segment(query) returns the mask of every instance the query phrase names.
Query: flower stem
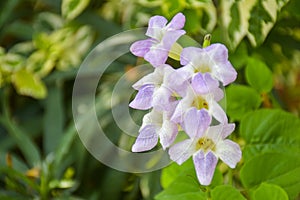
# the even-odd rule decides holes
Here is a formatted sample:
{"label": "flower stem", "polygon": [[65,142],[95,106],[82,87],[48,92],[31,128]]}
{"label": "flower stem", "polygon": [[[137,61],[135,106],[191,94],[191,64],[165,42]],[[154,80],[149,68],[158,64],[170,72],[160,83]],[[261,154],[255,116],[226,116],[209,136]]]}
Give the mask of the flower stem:
{"label": "flower stem", "polygon": [[205,48],[209,46],[210,44],[211,38],[211,34],[207,34],[204,36],[203,47],[204,48]]}

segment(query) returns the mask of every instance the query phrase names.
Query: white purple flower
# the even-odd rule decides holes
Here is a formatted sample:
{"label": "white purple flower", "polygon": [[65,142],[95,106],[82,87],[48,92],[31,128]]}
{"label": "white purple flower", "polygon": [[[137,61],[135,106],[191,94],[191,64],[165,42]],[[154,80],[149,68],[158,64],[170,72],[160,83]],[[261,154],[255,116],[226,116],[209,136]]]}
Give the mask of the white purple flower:
{"label": "white purple flower", "polygon": [[192,77],[196,73],[200,72],[201,73],[207,73],[205,72],[211,73],[212,77],[222,82],[224,86],[228,85],[228,84],[233,82],[237,78],[237,73],[231,64],[228,60],[228,51],[226,47],[222,44],[215,43],[205,48],[187,47],[182,50],[181,57],[180,61],[183,66],[180,70],[185,72],[189,76],[187,77]]}
{"label": "white purple flower", "polygon": [[159,110],[174,110],[172,106],[171,108],[172,102],[176,101],[176,95],[184,95],[186,91],[187,84],[186,82],[177,71],[170,66],[165,64],[155,68],[154,72],[149,74],[145,76],[133,85],[134,89],[139,90],[135,98],[129,105],[131,107],[136,109],[145,110],[149,109],[153,107]]}
{"label": "white purple flower", "polygon": [[150,150],[156,146],[158,142],[158,138],[160,138],[160,142],[162,146],[163,149],[165,149],[171,145],[174,141],[177,135],[178,131],[178,125],[170,120],[170,114],[172,113],[165,111],[158,111],[154,109],[150,112],[151,113],[146,114],[143,119],[143,123],[140,129],[139,134],[133,146],[132,147],[132,151],[135,152],[139,152],[146,151]]}
{"label": "white purple flower", "polygon": [[181,30],[185,23],[185,16],[181,13],[177,13],[179,14],[175,15],[169,24],[167,24],[167,19],[161,16],[155,16],[150,18],[148,27],[146,35],[151,38],[145,40],[141,40],[136,42],[131,45],[130,50],[133,54],[139,57],[143,57],[147,61],[155,67],[157,67],[165,63],[168,57],[170,51],[172,47],[179,37],[185,34],[185,30]]}
{"label": "white purple flower", "polygon": [[238,144],[232,141],[225,138],[231,134],[235,127],[235,124],[221,124],[214,126],[209,126],[211,122],[211,118],[209,114],[204,109],[198,110],[195,107],[185,113],[182,129],[188,134],[189,138],[172,146],[169,150],[169,154],[171,159],[181,165],[185,161],[192,156],[198,180],[203,185],[208,185],[210,184],[219,158],[229,166],[229,167],[234,168],[241,158],[241,150]]}
{"label": "white purple flower", "polygon": [[190,86],[186,90],[186,94],[180,101],[177,106],[171,119],[175,122],[180,123],[182,122],[185,112],[191,108],[197,108],[198,110],[202,109],[206,109],[210,115],[214,117],[217,120],[222,123],[227,123],[227,118],[226,114],[222,108],[217,102],[223,98],[223,91],[219,88],[219,84],[217,80],[213,79],[209,73],[201,74],[203,73],[196,73],[192,78]]}

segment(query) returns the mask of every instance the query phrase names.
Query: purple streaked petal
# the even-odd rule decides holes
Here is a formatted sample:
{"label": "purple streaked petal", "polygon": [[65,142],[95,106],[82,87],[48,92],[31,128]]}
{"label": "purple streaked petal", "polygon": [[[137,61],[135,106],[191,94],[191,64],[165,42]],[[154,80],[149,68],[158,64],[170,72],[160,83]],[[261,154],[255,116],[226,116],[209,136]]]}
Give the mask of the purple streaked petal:
{"label": "purple streaked petal", "polygon": [[222,44],[220,44],[216,43],[209,46],[204,49],[207,53],[212,61],[213,61],[214,65],[214,66],[210,68],[214,68],[213,72],[214,74],[223,84],[225,86],[232,82],[236,79],[237,75],[236,71],[228,60],[228,51],[226,47]]}
{"label": "purple streaked petal", "polygon": [[220,141],[217,145],[216,149],[216,153],[219,158],[230,167],[233,168],[235,168],[236,164],[241,160],[242,153],[240,148],[238,144],[230,140],[223,140],[225,141]]}
{"label": "purple streaked petal", "polygon": [[235,81],[237,77],[237,73],[235,69],[233,67],[229,61],[227,61],[225,65],[224,63],[224,67],[221,73],[222,73],[222,81],[224,86],[225,86]]}
{"label": "purple streaked petal", "polygon": [[234,123],[230,123],[228,124],[224,124],[222,128],[222,139],[224,139],[230,135],[234,130],[235,129],[235,125]]}
{"label": "purple streaked petal", "polygon": [[205,109],[198,110],[195,108],[191,108],[186,112],[184,116],[183,127],[182,127],[189,136],[191,138],[197,138],[195,139],[202,137],[204,133],[207,129],[211,123],[211,117]]}
{"label": "purple streaked petal", "polygon": [[181,96],[185,96],[186,92],[186,88],[188,87],[188,83],[186,80],[185,74],[180,73],[178,70],[176,70],[170,66],[164,68],[164,75],[163,86],[169,89],[170,92],[174,94],[174,93]]}
{"label": "purple streaked petal", "polygon": [[162,85],[161,87],[160,87],[156,90],[155,91],[153,95],[153,99],[152,103],[153,107],[159,110],[162,110],[167,111],[171,109],[170,104],[172,100],[171,96],[172,92],[167,88]]}
{"label": "purple streaked petal", "polygon": [[193,99],[189,98],[185,98],[181,100],[180,100],[176,107],[174,112],[171,118],[171,122],[172,121],[176,123],[180,123],[183,122],[183,118],[184,114],[189,107],[190,109]]}
{"label": "purple streaked petal", "polygon": [[215,79],[211,77],[210,73],[204,73],[206,74],[198,73],[194,76],[193,75],[192,81],[191,83],[192,87],[197,94],[201,94],[202,95],[206,94],[211,93],[218,88],[219,84],[219,82]]}
{"label": "purple streaked petal", "polygon": [[178,128],[177,124],[174,123],[166,119],[165,119],[159,132],[160,142],[164,150],[169,147],[170,147],[173,142],[174,142],[178,132]]}
{"label": "purple streaked petal", "polygon": [[192,156],[195,151],[195,147],[194,140],[190,139],[187,139],[172,146],[169,150],[170,159],[174,161],[180,165]]}
{"label": "purple streaked petal", "polygon": [[153,45],[154,43],[155,45],[155,41],[152,39],[145,39],[147,40],[143,40],[137,41],[135,42],[131,45],[130,50],[134,55],[140,57],[144,57],[146,53],[150,51],[150,49]]}
{"label": "purple streaked petal", "polygon": [[136,140],[134,145],[132,147],[132,151],[135,152],[139,152],[146,151],[150,150],[155,147],[158,141],[158,135],[156,132],[156,126],[152,125],[147,125],[141,130],[139,135]]}
{"label": "purple streaked petal", "polygon": [[185,16],[181,13],[179,13],[175,15],[172,19],[167,26],[170,29],[176,29],[174,30],[182,29],[184,27],[185,21]]}
{"label": "purple streaked petal", "polygon": [[205,48],[203,50],[208,53],[213,60],[217,62],[226,62],[228,59],[228,50],[225,45],[218,43],[214,43],[216,44],[212,44]]}
{"label": "purple streaked petal", "polygon": [[223,124],[217,124],[219,125],[211,126],[209,127],[206,133],[206,136],[211,139],[212,139],[215,144],[216,144],[222,140],[223,140],[222,135],[222,130],[224,126]]}
{"label": "purple streaked petal", "polygon": [[173,31],[169,31],[165,32],[165,33],[161,41],[162,46],[169,52],[174,44],[179,38],[181,36],[185,34],[185,31],[183,30],[175,30]]}
{"label": "purple streaked petal", "polygon": [[145,85],[142,87],[140,89],[134,99],[129,105],[131,107],[135,109],[146,110],[151,108],[152,106],[152,98],[154,91],[155,86],[150,84],[149,85]]}
{"label": "purple streaked petal", "polygon": [[198,54],[203,54],[203,50],[201,48],[193,47],[186,47],[185,49],[184,47],[181,53],[180,60],[181,65],[186,65],[191,62],[194,62],[192,61],[200,55]]}
{"label": "purple streaked petal", "polygon": [[166,26],[167,22],[167,19],[165,17],[161,16],[154,16],[149,19],[148,28],[146,34],[147,36],[160,40],[162,29]]}
{"label": "purple streaked petal", "polygon": [[218,158],[211,152],[209,152],[205,155],[203,151],[200,151],[196,154],[194,154],[193,159],[197,177],[201,185],[208,185],[211,183],[214,173],[217,164]]}
{"label": "purple streaked petal", "polygon": [[164,64],[167,60],[168,56],[168,52],[169,50],[160,45],[158,45],[156,46],[151,48],[150,51],[145,54],[144,59],[149,62],[149,63],[153,65],[153,67],[158,67]]}
{"label": "purple streaked petal", "polygon": [[184,80],[189,81],[190,79],[194,74],[194,67],[190,64],[188,64],[184,66],[177,69],[177,71],[181,76]]}
{"label": "purple streaked petal", "polygon": [[223,99],[224,95],[224,93],[222,89],[220,88],[216,88],[216,89],[212,91],[214,98],[214,100],[218,102],[219,101],[222,99]]}

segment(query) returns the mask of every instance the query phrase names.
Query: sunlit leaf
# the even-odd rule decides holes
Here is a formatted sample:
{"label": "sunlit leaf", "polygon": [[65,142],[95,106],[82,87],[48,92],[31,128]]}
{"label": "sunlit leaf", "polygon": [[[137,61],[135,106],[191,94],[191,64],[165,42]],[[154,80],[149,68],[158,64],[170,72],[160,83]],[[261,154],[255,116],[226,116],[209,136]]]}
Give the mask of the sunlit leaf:
{"label": "sunlit leaf", "polygon": [[193,199],[206,200],[207,198],[207,194],[200,189],[200,185],[199,184],[195,174],[195,169],[191,168],[182,173],[164,190],[155,197],[156,200],[188,200]]}
{"label": "sunlit leaf", "polygon": [[66,19],[71,20],[75,18],[80,14],[81,14],[84,9],[89,5],[90,0],[63,0],[61,6],[62,14]]}
{"label": "sunlit leaf", "polygon": [[265,93],[270,92],[273,86],[273,81],[272,72],[265,63],[258,59],[253,58],[249,58],[247,64],[245,74],[246,72],[246,78],[249,84],[259,92],[262,93],[267,92]]}
{"label": "sunlit leaf", "polygon": [[253,200],[264,200],[268,199],[277,200],[287,200],[289,199],[287,194],[286,193],[282,188],[278,186],[273,184],[263,183],[254,191],[253,196]]}
{"label": "sunlit leaf", "polygon": [[229,115],[232,120],[240,120],[245,114],[258,108],[260,105],[262,101],[260,95],[252,88],[247,86],[241,85],[230,85],[226,90],[227,110],[228,115]]}
{"label": "sunlit leaf", "polygon": [[243,165],[242,169],[240,174],[243,185],[247,188],[252,188],[257,186],[263,182],[273,183],[282,187],[286,191],[290,198],[290,199],[294,199],[298,195],[300,191],[300,160],[299,156],[294,156],[286,154],[280,153],[265,153],[254,157]]}
{"label": "sunlit leaf", "polygon": [[212,200],[222,200],[226,199],[239,200],[246,200],[246,199],[237,189],[230,185],[222,185],[215,187],[211,192],[211,194]]}
{"label": "sunlit leaf", "polygon": [[241,120],[240,131],[241,136],[245,139],[246,143],[243,153],[243,157],[246,161],[250,159],[254,156],[266,152],[272,152],[285,153],[291,155],[299,155],[300,151],[300,143],[299,145],[300,137],[299,133],[300,131],[300,120],[296,117],[289,113],[279,110],[272,110],[264,109],[248,114]]}
{"label": "sunlit leaf", "polygon": [[22,70],[20,70],[13,74],[12,79],[12,81],[16,89],[19,94],[33,97],[38,99],[45,98],[47,92],[46,88],[44,84],[40,79],[30,72],[29,72],[24,69]]}

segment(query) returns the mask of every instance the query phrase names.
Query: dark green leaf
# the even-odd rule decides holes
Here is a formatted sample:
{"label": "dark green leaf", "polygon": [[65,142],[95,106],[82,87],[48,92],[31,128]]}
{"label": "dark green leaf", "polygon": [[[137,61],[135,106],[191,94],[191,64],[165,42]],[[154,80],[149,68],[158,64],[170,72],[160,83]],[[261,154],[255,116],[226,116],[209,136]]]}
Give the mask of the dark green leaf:
{"label": "dark green leaf", "polygon": [[62,138],[64,121],[64,114],[62,89],[58,86],[56,87],[51,87],[49,90],[49,94],[45,100],[45,106],[44,127],[44,135],[43,140],[44,140],[43,144],[45,153],[47,154],[54,151],[57,147]]}
{"label": "dark green leaf", "polygon": [[235,32],[240,30],[239,29],[241,24],[240,17],[240,15],[238,7],[238,1],[237,1],[233,3],[230,9],[231,19],[228,29],[229,31],[229,36],[230,40],[234,40]]}
{"label": "dark green leaf", "polygon": [[40,161],[40,155],[39,151],[37,147],[30,137],[29,137],[27,133],[17,126],[17,124],[13,122],[6,118],[1,118],[1,121],[2,123],[8,130],[9,135],[13,138],[15,142],[18,146],[23,154],[28,164],[33,167],[34,166],[36,166]]}
{"label": "dark green leaf", "polygon": [[260,45],[264,40],[265,34],[263,34],[263,23],[273,22],[272,18],[269,13],[264,7],[262,3],[262,0],[258,0],[257,3],[258,4],[255,4],[251,11],[251,15],[249,21],[249,31],[254,37],[257,44]]}

